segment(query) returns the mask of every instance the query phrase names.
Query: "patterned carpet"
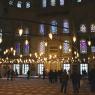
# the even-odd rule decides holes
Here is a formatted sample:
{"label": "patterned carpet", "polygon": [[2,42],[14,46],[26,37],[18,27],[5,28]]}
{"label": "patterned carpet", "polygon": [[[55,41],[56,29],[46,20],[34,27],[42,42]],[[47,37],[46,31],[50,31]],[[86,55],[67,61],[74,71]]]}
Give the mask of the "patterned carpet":
{"label": "patterned carpet", "polygon": [[[47,81],[49,80],[35,79],[26,80],[28,79],[22,79],[18,78],[20,79],[16,79],[12,81],[11,80],[1,79],[0,82],[0,95],[65,95],[62,93],[60,93],[60,85],[59,83],[51,84]],[[95,95],[95,92],[94,94],[90,93],[88,86],[87,88],[86,85],[83,85],[83,82],[82,82],[80,90],[80,93],[77,95]],[[67,93],[66,95],[74,95],[72,92],[72,87],[70,81],[69,83]]]}

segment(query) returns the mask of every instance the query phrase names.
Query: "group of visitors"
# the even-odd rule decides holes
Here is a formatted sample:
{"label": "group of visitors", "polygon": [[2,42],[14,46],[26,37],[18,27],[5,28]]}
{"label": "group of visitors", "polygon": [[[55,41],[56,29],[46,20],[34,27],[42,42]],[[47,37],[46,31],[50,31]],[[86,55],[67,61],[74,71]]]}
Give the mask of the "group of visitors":
{"label": "group of visitors", "polygon": [[[48,78],[49,79],[49,83],[54,83],[59,82],[61,85],[60,92],[64,92],[65,95],[67,93],[68,83],[69,79],[71,81],[74,94],[75,93],[79,93],[80,83],[81,78],[85,77],[84,76],[88,76],[88,79],[90,84],[91,92],[95,92],[95,68],[92,68],[87,75],[87,72],[86,74],[84,69],[84,71],[82,71],[83,76],[79,75],[81,74],[76,70],[72,70],[72,72],[71,72],[64,70],[58,70],[60,71],[53,70],[55,71],[51,70],[47,73],[44,67],[43,72],[43,79]],[[13,69],[8,69],[6,73],[7,79],[8,80],[14,80],[18,75],[17,70],[14,71]],[[29,69],[27,72],[27,79],[30,79],[31,73]]]}
{"label": "group of visitors", "polygon": [[[55,69],[55,71],[51,70],[48,72],[48,78],[50,83],[54,83],[59,82],[61,83],[61,92],[62,92],[66,93],[67,91],[68,84],[68,80],[71,80],[72,81],[73,89],[74,94],[75,93],[79,93],[80,83],[81,76],[80,75],[78,72],[74,71],[71,73],[68,71],[68,74],[66,70],[63,71],[63,70],[56,71]],[[44,69],[44,71],[45,71],[45,70]],[[44,76],[43,75],[43,77],[44,77]]]}
{"label": "group of visitors", "polygon": [[[54,70],[56,71],[50,70],[50,72],[48,74],[49,81],[50,83],[54,83],[59,81],[61,83],[61,87],[60,91],[65,93],[66,94],[67,93],[68,81],[69,79],[71,81],[73,90],[73,93],[79,93],[80,85],[80,80],[83,79],[83,81],[87,80],[88,77],[88,81],[91,83],[89,85],[91,89],[91,92],[95,92],[95,68],[92,68],[87,75],[87,72],[86,74],[84,69],[83,74],[84,75],[79,74],[81,73],[76,70],[71,71],[73,72],[67,72],[65,69],[64,71],[62,70],[58,71]],[[85,76],[89,76],[87,77],[85,79]]]}
{"label": "group of visitors", "polygon": [[13,69],[8,69],[6,74],[7,78],[7,80],[11,80],[15,79],[18,75],[17,70],[14,71]]}
{"label": "group of visitors", "polygon": [[79,93],[80,83],[81,76],[80,75],[78,72],[74,71],[71,73],[70,77],[69,76],[66,71],[67,70],[64,70],[61,77],[62,77],[61,84],[61,92],[65,91],[63,92],[66,93],[67,92],[68,80],[71,79],[72,83],[73,91],[75,93]]}

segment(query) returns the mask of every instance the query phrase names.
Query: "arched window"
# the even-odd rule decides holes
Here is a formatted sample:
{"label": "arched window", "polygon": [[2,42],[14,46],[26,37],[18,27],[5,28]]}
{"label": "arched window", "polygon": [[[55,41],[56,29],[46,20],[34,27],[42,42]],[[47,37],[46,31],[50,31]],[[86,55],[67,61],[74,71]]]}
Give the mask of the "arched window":
{"label": "arched window", "polygon": [[20,53],[20,43],[16,43],[15,47],[16,51],[16,55],[19,55]]}
{"label": "arched window", "polygon": [[2,29],[0,29],[0,44],[1,44],[3,39],[2,36]]}
{"label": "arched window", "polygon": [[47,0],[42,0],[42,7],[47,7]]}
{"label": "arched window", "polygon": [[13,6],[14,0],[9,0],[9,2],[8,2],[10,6]]}
{"label": "arched window", "polygon": [[60,4],[61,6],[64,5],[64,0],[60,0]]}
{"label": "arched window", "polygon": [[40,24],[39,28],[40,34],[44,35],[44,30],[45,32],[44,25],[45,24]]}
{"label": "arched window", "polygon": [[55,6],[56,4],[56,0],[51,0],[51,6]]}
{"label": "arched window", "polygon": [[94,53],[95,53],[95,46],[91,46],[91,52]]}
{"label": "arched window", "polygon": [[29,34],[29,28],[26,27],[24,31],[24,35],[28,36]]}
{"label": "arched window", "polygon": [[91,32],[95,32],[95,24],[91,24],[90,29],[91,27]]}
{"label": "arched window", "polygon": [[63,20],[63,33],[69,33],[69,24],[68,20]]}
{"label": "arched window", "polygon": [[57,23],[54,19],[51,23],[51,31],[53,34],[57,33]]}
{"label": "arched window", "polygon": [[63,44],[63,52],[66,53],[70,53],[69,48],[70,50],[70,42],[67,40],[65,40]]}
{"label": "arched window", "polygon": [[39,51],[41,53],[45,53],[45,42],[43,41],[40,42]]}
{"label": "arched window", "polygon": [[29,43],[26,44],[24,43],[23,51],[24,55],[29,55]]}
{"label": "arched window", "polygon": [[84,40],[80,40],[80,53],[84,54],[87,53],[87,44],[86,40],[82,39]]}
{"label": "arched window", "polygon": [[80,26],[80,30],[83,34],[84,33],[88,30],[86,30],[86,26],[87,25],[83,24],[81,25]]}
{"label": "arched window", "polygon": [[20,8],[22,7],[22,1],[18,1],[17,3],[17,7]]}
{"label": "arched window", "polygon": [[30,8],[31,6],[31,2],[27,1],[26,4],[26,8]]}

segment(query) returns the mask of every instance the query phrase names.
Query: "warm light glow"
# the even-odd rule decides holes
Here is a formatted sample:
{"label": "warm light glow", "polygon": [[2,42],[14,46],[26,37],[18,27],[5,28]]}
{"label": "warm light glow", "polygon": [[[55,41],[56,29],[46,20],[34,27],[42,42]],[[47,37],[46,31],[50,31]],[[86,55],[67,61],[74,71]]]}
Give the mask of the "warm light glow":
{"label": "warm light glow", "polygon": [[32,55],[33,54],[29,54],[30,58]]}
{"label": "warm light glow", "polygon": [[95,59],[95,56],[93,56],[93,59]]}
{"label": "warm light glow", "polygon": [[56,53],[53,57],[53,58],[57,58],[57,57]]}
{"label": "warm light glow", "polygon": [[11,47],[10,50],[13,51],[13,47]]}
{"label": "warm light glow", "polygon": [[6,51],[4,51],[4,56],[6,53]]}
{"label": "warm light glow", "polygon": [[60,51],[62,49],[62,45],[60,45],[59,47]]}
{"label": "warm light glow", "polygon": [[90,60],[90,57],[88,57],[88,60]]}
{"label": "warm light glow", "polygon": [[2,42],[2,38],[0,38],[0,45]]}
{"label": "warm light glow", "polygon": [[44,55],[43,54],[43,52],[40,52],[40,56]]}
{"label": "warm light glow", "polygon": [[5,52],[8,53],[8,49],[7,48]]}
{"label": "warm light glow", "polygon": [[69,53],[70,52],[73,50],[69,49]]}
{"label": "warm light glow", "polygon": [[77,53],[77,57],[79,57],[79,53]]}
{"label": "warm light glow", "polygon": [[23,33],[23,29],[21,27],[19,30],[19,35],[21,36]]}
{"label": "warm light glow", "polygon": [[76,36],[73,37],[73,42],[76,42]]}
{"label": "warm light glow", "polygon": [[47,58],[44,58],[44,61],[47,61]]}
{"label": "warm light glow", "polygon": [[53,36],[52,33],[49,33],[49,37],[52,41]]}
{"label": "warm light glow", "polygon": [[89,39],[88,44],[90,47],[91,45],[91,41]]}
{"label": "warm light glow", "polygon": [[37,52],[36,51],[35,53],[36,59],[38,56]]}
{"label": "warm light glow", "polygon": [[28,45],[29,43],[29,41],[27,40],[25,40],[25,45]]}
{"label": "warm light glow", "polygon": [[45,42],[45,46],[47,47],[47,42]]}
{"label": "warm light glow", "polygon": [[22,53],[20,56],[21,59],[22,55]]}
{"label": "warm light glow", "polygon": [[52,57],[52,55],[49,55],[49,59],[53,58]]}
{"label": "warm light glow", "polygon": [[77,53],[75,50],[74,52],[75,56]]}
{"label": "warm light glow", "polygon": [[16,54],[16,50],[14,50],[13,53],[14,57]]}

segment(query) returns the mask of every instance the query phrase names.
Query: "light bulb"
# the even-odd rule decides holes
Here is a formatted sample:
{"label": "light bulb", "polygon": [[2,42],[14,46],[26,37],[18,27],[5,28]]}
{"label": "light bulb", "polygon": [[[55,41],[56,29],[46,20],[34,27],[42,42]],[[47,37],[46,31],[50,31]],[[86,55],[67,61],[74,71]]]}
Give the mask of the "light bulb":
{"label": "light bulb", "polygon": [[53,36],[52,33],[49,33],[49,37],[52,41]]}
{"label": "light bulb", "polygon": [[23,29],[21,27],[19,30],[19,35],[21,36],[23,33]]}
{"label": "light bulb", "polygon": [[76,37],[74,35],[73,39],[73,42],[76,42]]}
{"label": "light bulb", "polygon": [[91,45],[91,41],[89,39],[88,44],[90,47]]}

